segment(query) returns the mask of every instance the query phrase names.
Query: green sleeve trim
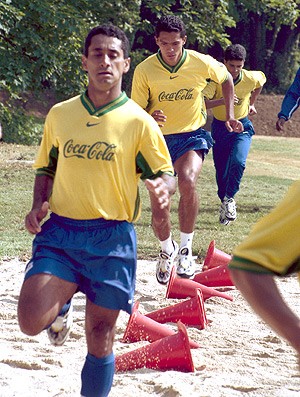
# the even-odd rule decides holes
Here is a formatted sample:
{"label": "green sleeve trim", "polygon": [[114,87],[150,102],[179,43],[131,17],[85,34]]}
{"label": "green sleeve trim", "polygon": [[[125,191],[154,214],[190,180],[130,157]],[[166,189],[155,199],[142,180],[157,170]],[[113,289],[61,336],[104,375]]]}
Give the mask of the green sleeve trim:
{"label": "green sleeve trim", "polygon": [[44,167],[40,168],[37,168],[36,173],[36,175],[40,176],[41,175],[46,175],[51,177],[54,178],[56,172],[58,159],[59,151],[58,152],[58,147],[52,146],[52,147],[49,153],[49,158],[48,165]]}
{"label": "green sleeve trim", "polygon": [[133,217],[132,222],[136,221],[137,217],[138,217],[141,203],[140,195],[139,190],[139,188],[137,188],[137,194],[135,203],[135,207]]}
{"label": "green sleeve trim", "polygon": [[229,268],[233,269],[242,270],[254,273],[261,274],[275,274],[274,272],[262,266],[257,263],[238,256],[233,256],[233,257],[228,266]]}
{"label": "green sleeve trim", "polygon": [[149,179],[154,179],[160,176],[166,172],[160,171],[159,171],[156,173],[153,172],[153,171],[145,159],[143,155],[139,152],[136,158],[136,169],[138,174],[141,174],[141,178],[142,180]]}

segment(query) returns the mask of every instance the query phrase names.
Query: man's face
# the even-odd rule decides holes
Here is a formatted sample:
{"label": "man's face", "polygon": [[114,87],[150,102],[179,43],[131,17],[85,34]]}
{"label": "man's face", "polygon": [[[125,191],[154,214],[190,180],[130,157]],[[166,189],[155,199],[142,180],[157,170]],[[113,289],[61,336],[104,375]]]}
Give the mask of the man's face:
{"label": "man's face", "polygon": [[234,79],[238,78],[239,75],[241,71],[244,66],[244,61],[238,60],[225,60],[224,63],[227,69]]}
{"label": "man's face", "polygon": [[117,38],[99,34],[100,35],[93,36],[88,51],[88,56],[83,56],[82,61],[83,69],[88,73],[89,79],[89,86],[91,85],[96,88],[102,90],[108,90],[116,86],[121,86],[122,78],[123,74],[129,70],[130,62],[129,58],[124,59],[121,40]]}
{"label": "man's face", "polygon": [[180,37],[180,32],[165,32],[161,31],[158,37],[155,37],[156,43],[160,49],[163,60],[170,66],[175,66],[179,61],[182,55],[183,47],[186,42],[186,36]]}

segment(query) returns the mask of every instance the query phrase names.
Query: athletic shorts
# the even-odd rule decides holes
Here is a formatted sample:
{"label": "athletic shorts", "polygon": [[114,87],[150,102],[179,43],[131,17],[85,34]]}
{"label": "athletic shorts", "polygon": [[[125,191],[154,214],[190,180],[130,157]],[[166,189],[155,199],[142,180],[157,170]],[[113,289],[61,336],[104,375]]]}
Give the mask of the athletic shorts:
{"label": "athletic shorts", "polygon": [[90,301],[99,306],[115,310],[123,310],[131,314],[134,295],[137,259],[136,254],[136,235],[133,225],[125,221],[109,221],[103,219],[87,220],[75,220],[59,216],[52,213],[49,219],[43,224],[41,232],[37,234],[33,242],[33,256],[27,265],[25,273],[25,279],[40,273],[52,274],[60,278],[78,285],[78,290],[85,294]]}
{"label": "athletic shorts", "polygon": [[300,271],[300,180],[292,184],[282,201],[267,215],[255,224],[249,235],[233,252],[233,258],[228,268],[244,270],[257,273],[268,274],[272,273],[281,276]]}
{"label": "athletic shorts", "polygon": [[168,135],[164,135],[165,140],[169,151],[171,156],[172,162],[174,164],[176,160],[184,154],[189,151],[197,151],[199,150],[203,151],[204,157],[209,151],[209,150],[213,145],[213,141],[210,133],[202,128],[200,128],[197,130],[192,132],[172,134]]}

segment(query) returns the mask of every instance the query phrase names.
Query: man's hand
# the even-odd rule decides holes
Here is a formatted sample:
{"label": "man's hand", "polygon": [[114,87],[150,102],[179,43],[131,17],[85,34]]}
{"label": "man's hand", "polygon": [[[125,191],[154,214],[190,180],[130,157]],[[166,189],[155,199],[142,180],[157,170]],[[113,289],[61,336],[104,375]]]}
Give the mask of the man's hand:
{"label": "man's hand", "polygon": [[167,118],[166,114],[165,116],[162,110],[155,110],[151,115],[156,121],[158,123],[159,127],[163,127],[165,122],[166,122]]}
{"label": "man's hand", "polygon": [[226,127],[229,132],[240,133],[244,131],[243,124],[238,120],[234,119],[230,119],[226,121],[225,124]]}
{"label": "man's hand", "polygon": [[40,222],[47,216],[49,208],[50,207],[48,202],[46,200],[39,209],[33,209],[26,215],[25,220],[25,226],[28,231],[32,234],[36,234],[40,232],[41,230]]}
{"label": "man's hand", "polygon": [[284,125],[286,121],[284,118],[279,118],[276,123],[276,129],[279,131],[283,131],[284,127]]}
{"label": "man's hand", "polygon": [[257,111],[254,105],[250,105],[249,108],[249,115],[252,116],[258,113],[257,112]]}
{"label": "man's hand", "polygon": [[160,177],[157,178],[153,180],[149,180],[149,179],[145,180],[145,184],[148,190],[156,197],[158,202],[161,209],[168,207],[168,206],[170,202],[170,195],[169,188],[166,182]]}

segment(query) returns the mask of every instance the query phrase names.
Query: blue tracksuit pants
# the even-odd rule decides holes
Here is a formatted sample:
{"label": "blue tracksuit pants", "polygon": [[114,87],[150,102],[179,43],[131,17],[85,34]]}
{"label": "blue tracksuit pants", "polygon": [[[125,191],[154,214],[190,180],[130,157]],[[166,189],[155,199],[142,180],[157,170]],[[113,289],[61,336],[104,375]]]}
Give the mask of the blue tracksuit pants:
{"label": "blue tracksuit pants", "polygon": [[214,118],[211,127],[211,132],[214,143],[212,151],[216,174],[216,178],[218,189],[218,195],[221,201],[223,201],[224,197],[233,198],[239,190],[242,177],[245,169],[247,157],[250,149],[252,138],[255,132],[251,121],[247,117],[240,120],[244,127],[244,133],[239,133],[229,132],[226,128],[224,121],[220,121]]}

